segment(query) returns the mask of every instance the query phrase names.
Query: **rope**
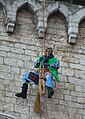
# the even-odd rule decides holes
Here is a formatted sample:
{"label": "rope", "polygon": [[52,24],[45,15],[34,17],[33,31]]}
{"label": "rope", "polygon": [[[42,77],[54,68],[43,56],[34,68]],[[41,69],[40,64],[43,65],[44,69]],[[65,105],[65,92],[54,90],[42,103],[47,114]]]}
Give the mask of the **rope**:
{"label": "rope", "polygon": [[44,7],[45,3],[44,0],[42,5],[43,11],[43,53],[44,55],[45,47],[45,43],[44,30]]}
{"label": "rope", "polygon": [[[37,92],[37,93],[34,104],[34,112],[39,113],[41,113],[40,104],[40,95],[43,93],[45,93],[45,86],[42,87],[42,82],[43,78],[42,81],[40,78],[39,80],[39,86]],[[42,53],[44,56],[45,46],[45,41],[44,37],[45,39],[44,34],[44,0],[42,5],[43,11],[43,48]],[[40,73],[40,75],[41,75],[41,74]]]}

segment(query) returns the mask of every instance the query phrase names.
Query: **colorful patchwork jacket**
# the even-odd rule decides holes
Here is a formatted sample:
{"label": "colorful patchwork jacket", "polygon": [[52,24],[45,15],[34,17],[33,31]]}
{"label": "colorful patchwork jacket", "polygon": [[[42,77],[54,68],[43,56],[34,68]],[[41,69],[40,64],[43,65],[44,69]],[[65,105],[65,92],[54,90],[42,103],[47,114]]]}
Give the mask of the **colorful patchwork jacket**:
{"label": "colorful patchwork jacket", "polygon": [[44,55],[43,57],[39,57],[37,61],[34,63],[34,67],[37,68],[38,72],[40,69],[40,62],[42,62],[44,66],[45,67],[52,73],[58,83],[60,82],[58,78],[58,70],[60,66],[60,61],[52,55],[51,57],[48,57],[44,59]]}

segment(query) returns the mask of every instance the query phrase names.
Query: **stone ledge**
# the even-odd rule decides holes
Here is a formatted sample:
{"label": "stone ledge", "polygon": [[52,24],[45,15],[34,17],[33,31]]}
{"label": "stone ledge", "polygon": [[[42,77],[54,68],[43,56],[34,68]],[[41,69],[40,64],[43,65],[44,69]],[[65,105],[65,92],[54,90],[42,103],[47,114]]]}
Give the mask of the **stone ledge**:
{"label": "stone ledge", "polygon": [[13,33],[14,32],[14,28],[15,24],[13,21],[9,21],[6,26],[6,32],[9,33]]}
{"label": "stone ledge", "polygon": [[43,21],[39,21],[37,26],[38,34],[39,39],[40,38],[44,38],[44,36],[47,26],[47,22],[42,23],[44,22]]}
{"label": "stone ledge", "polygon": [[68,43],[75,44],[77,39],[77,38],[76,34],[70,34],[68,39]]}
{"label": "stone ledge", "polygon": [[71,25],[68,29],[68,34],[69,38],[68,39],[68,43],[70,43],[75,44],[77,39],[78,29],[78,27],[72,26]]}

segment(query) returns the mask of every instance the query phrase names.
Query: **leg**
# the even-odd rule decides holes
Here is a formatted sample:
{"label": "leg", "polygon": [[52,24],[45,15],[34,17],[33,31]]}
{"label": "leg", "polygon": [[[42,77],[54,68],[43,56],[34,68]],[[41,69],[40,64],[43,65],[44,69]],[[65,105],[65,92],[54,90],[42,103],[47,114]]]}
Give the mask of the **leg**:
{"label": "leg", "polygon": [[54,93],[53,86],[53,77],[51,73],[47,72],[46,73],[46,86],[48,90],[48,98],[51,98],[52,97]]}
{"label": "leg", "polygon": [[[30,82],[34,82],[29,78],[30,72],[30,71],[26,73],[25,73],[22,79],[23,86],[22,87],[22,91],[20,93],[16,93],[15,96],[19,97],[23,97],[21,98],[25,99],[27,98],[27,94],[28,84]],[[35,71],[34,73],[37,75],[38,75]]]}
{"label": "leg", "polygon": [[22,91],[20,93],[16,93],[15,96],[19,97],[23,97],[21,98],[25,99],[27,98],[27,94],[28,84],[30,81],[31,80],[26,81],[27,75],[29,75],[29,71],[28,73],[25,73],[22,79],[23,86],[22,87]]}
{"label": "leg", "polygon": [[48,91],[48,98],[50,98],[54,95],[54,91],[53,88],[49,87],[47,87]]}
{"label": "leg", "polygon": [[20,93],[16,93],[15,96],[19,97],[23,97],[21,98],[26,99],[27,98],[27,94],[28,84],[24,83],[22,87],[22,91]]}

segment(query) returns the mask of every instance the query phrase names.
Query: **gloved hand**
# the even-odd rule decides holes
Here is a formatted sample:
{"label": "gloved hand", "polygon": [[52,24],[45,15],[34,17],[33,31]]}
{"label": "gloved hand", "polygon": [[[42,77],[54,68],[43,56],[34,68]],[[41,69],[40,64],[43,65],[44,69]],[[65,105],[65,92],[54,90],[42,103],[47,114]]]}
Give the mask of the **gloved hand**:
{"label": "gloved hand", "polygon": [[46,67],[51,66],[49,64],[45,63],[42,64]]}
{"label": "gloved hand", "polygon": [[40,66],[40,62],[38,61],[37,60],[34,64],[34,67],[37,68]]}
{"label": "gloved hand", "polygon": [[40,63],[43,59],[43,57],[39,57],[41,58],[34,63],[34,67],[37,68],[40,66]]}

